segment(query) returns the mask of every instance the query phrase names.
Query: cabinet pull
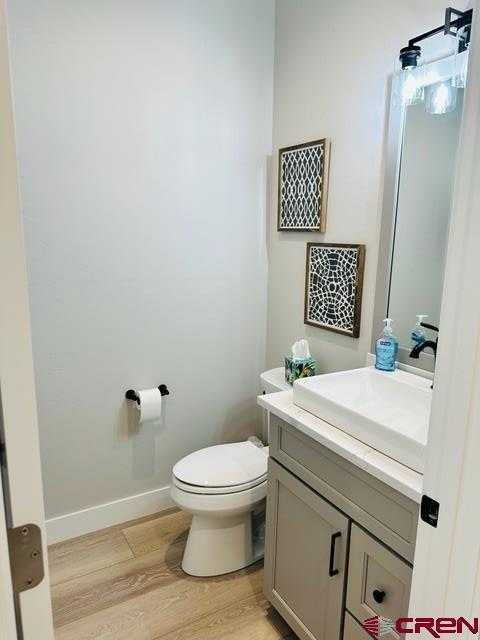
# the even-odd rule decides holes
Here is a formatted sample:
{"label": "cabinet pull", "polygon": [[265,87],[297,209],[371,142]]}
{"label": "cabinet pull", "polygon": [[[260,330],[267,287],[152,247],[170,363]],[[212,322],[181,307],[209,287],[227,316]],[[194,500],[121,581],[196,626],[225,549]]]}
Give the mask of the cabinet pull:
{"label": "cabinet pull", "polygon": [[337,532],[331,535],[331,541],[330,551],[329,568],[329,576],[332,577],[338,574],[340,570],[334,569],[335,559],[335,551],[336,539],[341,537],[342,533],[341,532]]}
{"label": "cabinet pull", "polygon": [[380,604],[384,601],[386,595],[385,591],[381,590],[375,589],[372,594],[375,601],[376,602]]}

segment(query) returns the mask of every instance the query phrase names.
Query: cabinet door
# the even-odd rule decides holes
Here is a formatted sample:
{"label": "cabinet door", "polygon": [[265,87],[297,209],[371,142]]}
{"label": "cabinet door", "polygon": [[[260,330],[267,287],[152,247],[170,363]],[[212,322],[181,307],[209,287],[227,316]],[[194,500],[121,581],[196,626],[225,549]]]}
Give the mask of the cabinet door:
{"label": "cabinet door", "polygon": [[265,592],[267,597],[302,640],[339,640],[340,634],[349,528],[347,518],[285,469],[270,458],[268,475],[267,520],[265,564]]}

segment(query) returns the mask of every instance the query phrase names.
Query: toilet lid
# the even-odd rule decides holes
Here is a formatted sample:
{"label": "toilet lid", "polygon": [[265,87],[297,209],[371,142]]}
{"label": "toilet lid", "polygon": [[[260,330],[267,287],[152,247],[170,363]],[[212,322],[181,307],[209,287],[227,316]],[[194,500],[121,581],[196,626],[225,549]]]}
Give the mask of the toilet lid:
{"label": "toilet lid", "polygon": [[199,487],[231,487],[248,483],[264,477],[267,471],[268,448],[260,448],[249,442],[244,442],[207,447],[184,457],[173,467],[173,476],[184,483]]}

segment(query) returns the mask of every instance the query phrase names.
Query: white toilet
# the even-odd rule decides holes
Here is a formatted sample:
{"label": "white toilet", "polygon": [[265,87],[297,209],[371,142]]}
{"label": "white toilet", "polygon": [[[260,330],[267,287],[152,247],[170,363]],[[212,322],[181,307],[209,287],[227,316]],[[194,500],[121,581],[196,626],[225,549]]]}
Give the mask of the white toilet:
{"label": "white toilet", "polygon": [[[214,576],[238,570],[262,558],[264,549],[264,530],[268,447],[260,447],[249,440],[243,442],[212,446],[195,452],[182,459],[174,466],[172,476],[171,497],[179,507],[193,515],[182,564],[183,570],[188,574],[196,576]],[[262,393],[269,393],[292,388],[285,382],[283,367],[265,372],[260,376]],[[264,430],[264,437],[268,437],[268,425]]]}

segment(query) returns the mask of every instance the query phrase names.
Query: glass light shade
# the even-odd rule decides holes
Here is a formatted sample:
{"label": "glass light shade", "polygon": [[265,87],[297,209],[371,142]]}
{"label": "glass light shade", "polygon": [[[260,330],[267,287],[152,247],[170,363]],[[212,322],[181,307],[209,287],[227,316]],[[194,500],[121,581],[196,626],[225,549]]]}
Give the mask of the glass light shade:
{"label": "glass light shade", "polygon": [[457,89],[452,84],[450,80],[445,80],[431,85],[426,88],[425,105],[426,111],[431,114],[440,115],[452,112],[455,110],[457,102]]}
{"label": "glass light shade", "polygon": [[452,83],[453,87],[460,88],[465,88],[468,69],[469,49],[463,51],[455,54],[453,75],[452,78]]}
{"label": "glass light shade", "polygon": [[402,79],[400,92],[401,96],[401,102],[405,105],[413,105],[421,103],[424,98],[424,75],[422,67],[413,67],[405,69],[402,73]]}

